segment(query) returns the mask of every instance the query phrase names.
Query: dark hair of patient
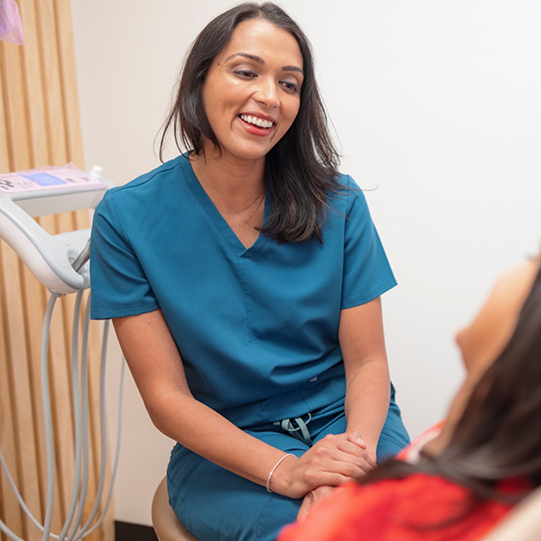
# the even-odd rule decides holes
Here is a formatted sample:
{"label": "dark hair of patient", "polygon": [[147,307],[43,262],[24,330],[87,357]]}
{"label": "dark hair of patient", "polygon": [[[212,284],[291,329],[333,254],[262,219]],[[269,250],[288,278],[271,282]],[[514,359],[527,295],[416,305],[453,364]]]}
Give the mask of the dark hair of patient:
{"label": "dark hair of patient", "polygon": [[281,242],[307,242],[315,236],[321,241],[321,226],[325,218],[327,194],[338,191],[337,176],[338,156],[328,130],[326,113],[316,84],[313,60],[310,43],[301,29],[285,12],[273,3],[267,2],[260,5],[253,3],[243,3],[225,12],[214,19],[205,27],[196,39],[185,61],[175,101],[162,129],[159,155],[162,160],[167,135],[171,131],[179,151],[182,146],[198,155],[204,154],[203,142],[205,138],[219,148],[219,143],[206,117],[201,92],[201,87],[214,59],[229,42],[234,30],[241,22],[252,19],[263,19],[291,33],[298,43],[303,59],[304,80],[301,90],[300,107],[297,117],[288,131],[266,156],[264,176],[266,192],[272,204],[272,210],[261,231],[266,235]]}
{"label": "dark hair of patient", "polygon": [[388,478],[397,478],[416,473],[426,473],[444,477],[469,489],[471,497],[461,516],[473,510],[479,504],[489,499],[516,501],[526,494],[507,496],[498,491],[498,481],[515,477],[527,478],[534,487],[541,486],[541,431],[539,427],[541,418],[541,268],[522,308],[514,334],[505,348],[475,386],[448,444],[440,454],[433,456],[421,453],[422,461],[414,466],[398,460],[390,460],[366,476],[362,484]]}

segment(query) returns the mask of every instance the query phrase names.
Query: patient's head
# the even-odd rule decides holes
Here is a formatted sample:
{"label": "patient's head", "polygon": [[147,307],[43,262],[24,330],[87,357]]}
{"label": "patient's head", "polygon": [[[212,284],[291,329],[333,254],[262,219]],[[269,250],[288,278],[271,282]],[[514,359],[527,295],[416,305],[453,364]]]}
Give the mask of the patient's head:
{"label": "patient's head", "polygon": [[398,460],[392,460],[367,475],[363,482],[373,482],[380,479],[405,475],[417,472],[425,472],[449,478],[468,488],[480,498],[498,497],[497,481],[516,476],[528,477],[535,486],[541,485],[541,431],[539,427],[541,416],[541,286],[540,257],[531,261],[504,274],[497,282],[489,298],[471,324],[458,333],[457,338],[467,371],[466,381],[452,404],[449,416],[439,436],[424,447],[420,464],[410,465]]}
{"label": "patient's head", "polygon": [[[532,287],[539,268],[540,256],[504,273],[497,281],[484,305],[471,323],[458,332],[456,340],[461,350],[467,375],[460,390],[454,399],[449,410],[445,424],[439,436],[425,445],[425,451],[431,454],[439,453],[448,445],[457,423],[464,411],[467,401],[480,378],[501,354],[513,335],[523,306],[531,291],[533,295],[536,288]],[[522,329],[517,329],[517,337],[514,342],[521,341]],[[512,370],[512,366],[504,360],[504,369]],[[531,362],[528,358],[523,362]],[[473,414],[469,413],[468,418]]]}
{"label": "patient's head", "polygon": [[457,339],[462,351],[468,371],[468,379],[473,379],[475,385],[446,448],[443,453],[453,461],[457,461],[463,474],[490,480],[495,480],[520,475],[528,476],[538,485],[541,481],[541,431],[539,427],[541,416],[541,274],[539,270],[539,257],[529,263],[506,274],[498,282],[489,300],[469,327],[459,333]]}
{"label": "patient's head", "polygon": [[539,257],[505,272],[496,283],[489,297],[477,315],[471,323],[457,333],[456,340],[461,350],[464,363],[468,373],[468,379],[478,379],[502,351],[510,339],[516,326],[521,309],[531,289],[539,268]]}

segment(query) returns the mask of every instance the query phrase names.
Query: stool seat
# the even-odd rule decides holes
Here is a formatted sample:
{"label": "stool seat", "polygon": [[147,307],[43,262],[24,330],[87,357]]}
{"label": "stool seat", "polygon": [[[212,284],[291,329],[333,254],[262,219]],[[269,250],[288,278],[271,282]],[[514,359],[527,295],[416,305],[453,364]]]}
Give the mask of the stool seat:
{"label": "stool seat", "polygon": [[178,519],[175,514],[169,503],[166,478],[164,478],[158,486],[153,499],[152,504],[151,512],[153,527],[157,536],[160,541],[198,541],[182,524]]}

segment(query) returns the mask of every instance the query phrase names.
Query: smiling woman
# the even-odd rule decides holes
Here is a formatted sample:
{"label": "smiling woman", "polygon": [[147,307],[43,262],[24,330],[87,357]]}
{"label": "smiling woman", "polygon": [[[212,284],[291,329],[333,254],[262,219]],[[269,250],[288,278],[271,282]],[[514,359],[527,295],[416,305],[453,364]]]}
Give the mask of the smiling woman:
{"label": "smiling woman", "polygon": [[[229,43],[213,61],[202,86],[203,104],[208,122],[219,143],[216,147],[208,139],[203,141],[202,153],[191,157],[192,166],[197,178],[229,224],[246,247],[251,246],[256,239],[263,222],[263,210],[264,186],[261,182],[266,156],[291,127],[298,113],[300,105],[300,95],[303,79],[303,58],[297,41],[288,31],[278,28],[266,20],[257,19],[241,22],[235,30]],[[241,208],[237,203],[232,209],[230,194],[223,194],[223,169],[231,171],[250,171],[251,180],[241,180],[243,195],[249,194],[252,201],[242,198]],[[239,207],[243,214],[239,218]]]}
{"label": "smiling woman", "polygon": [[[226,48],[214,59],[203,86],[203,103],[209,123],[220,144],[221,157],[227,160],[226,152],[232,158],[244,160],[259,160],[263,169],[265,156],[290,128],[297,115],[300,105],[300,92],[303,80],[303,61],[300,49],[295,38],[287,31],[277,27],[265,20],[248,20],[239,24]],[[205,154],[214,149],[206,148]]]}
{"label": "smiling woman", "polygon": [[362,476],[379,460],[395,454],[409,442],[389,379],[382,324],[380,296],[396,283],[361,192],[350,177],[337,173],[338,157],[327,130],[326,115],[316,86],[311,48],[299,26],[277,5],[245,3],[218,16],[198,35],[185,62],[175,103],[163,127],[162,146],[171,131],[181,155],[120,188],[110,190],[95,213],[92,238],[92,318],[113,318],[118,338],[152,420],[160,430],[178,442],[172,453],[167,476],[170,502],[178,518],[201,540],[275,539],[280,528],[337,485]]}
{"label": "smiling woman", "polygon": [[[327,118],[316,82],[311,46],[299,26],[281,9],[270,3],[260,5],[247,3],[238,6],[218,16],[202,30],[193,45],[182,72],[177,97],[163,127],[160,151],[162,157],[168,133],[172,132],[178,148],[192,150],[190,157],[205,156],[205,142],[220,151],[221,145],[208,120],[201,92],[209,72],[220,62],[232,59],[222,53],[238,34],[237,27],[246,21],[270,24],[279,35],[294,38],[301,55],[300,64],[278,66],[287,75],[294,75],[294,80],[286,76],[283,85],[292,90],[291,81],[300,86],[298,111],[290,129],[283,133],[265,159],[264,180],[266,196],[273,202],[268,218],[262,226],[262,232],[279,241],[306,242],[314,236],[321,241],[321,228],[326,212],[325,200],[329,192],[334,192],[343,188],[338,182],[338,156],[327,128]],[[249,43],[247,49],[237,50],[230,54],[243,53],[246,60],[252,60],[248,70],[239,70],[238,76],[252,78],[259,75],[253,68],[263,68],[266,62],[274,60],[275,53],[285,55],[286,44],[291,50],[292,43],[290,39],[283,44],[274,40],[271,49],[260,50],[258,56],[254,48],[263,36],[253,36],[256,40]]]}

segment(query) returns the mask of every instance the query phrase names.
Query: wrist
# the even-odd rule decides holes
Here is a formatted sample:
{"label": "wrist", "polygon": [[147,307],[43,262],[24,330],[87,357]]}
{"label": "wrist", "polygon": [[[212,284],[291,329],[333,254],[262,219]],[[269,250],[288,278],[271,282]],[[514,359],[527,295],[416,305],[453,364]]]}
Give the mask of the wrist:
{"label": "wrist", "polygon": [[278,493],[284,495],[287,490],[289,477],[287,473],[288,469],[285,463],[289,462],[290,457],[296,458],[294,454],[287,453],[278,460],[269,473],[266,484],[267,491]]}

